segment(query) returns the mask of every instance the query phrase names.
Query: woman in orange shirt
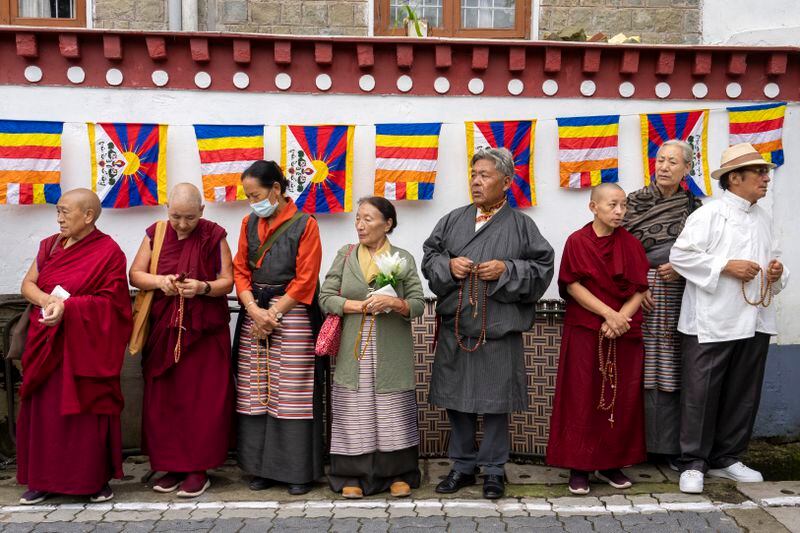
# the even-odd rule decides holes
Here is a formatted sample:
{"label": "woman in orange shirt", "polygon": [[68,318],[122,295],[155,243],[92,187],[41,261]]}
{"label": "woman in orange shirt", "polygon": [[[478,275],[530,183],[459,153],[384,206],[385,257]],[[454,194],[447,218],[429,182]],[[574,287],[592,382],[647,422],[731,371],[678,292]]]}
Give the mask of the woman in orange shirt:
{"label": "woman in orange shirt", "polygon": [[320,359],[315,357],[314,344],[320,321],[316,295],[321,261],[321,247],[318,226],[314,218],[298,210],[292,199],[285,196],[287,182],[278,164],[273,161],[257,161],[242,173],[242,185],[253,212],[243,219],[234,266],[234,278],[237,294],[242,307],[234,341],[234,351],[237,389],[238,437],[238,460],[241,468],[252,477],[250,490],[263,490],[278,482],[288,484],[288,493],[295,495],[304,494],[311,490],[313,482],[323,474],[322,400],[324,373]]}

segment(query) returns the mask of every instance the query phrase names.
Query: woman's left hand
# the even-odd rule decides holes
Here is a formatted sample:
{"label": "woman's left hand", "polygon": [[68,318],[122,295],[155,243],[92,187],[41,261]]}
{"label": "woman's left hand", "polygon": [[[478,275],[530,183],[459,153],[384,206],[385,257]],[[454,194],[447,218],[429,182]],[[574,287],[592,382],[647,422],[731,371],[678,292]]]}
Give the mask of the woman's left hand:
{"label": "woman's left hand", "polygon": [[382,313],[387,313],[396,310],[399,299],[395,297],[386,295],[379,295],[373,294],[368,297],[364,304],[364,310],[368,313],[375,315]]}
{"label": "woman's left hand", "polygon": [[675,271],[670,263],[666,263],[659,266],[657,270],[657,273],[662,280],[667,281],[677,281],[681,276]]}
{"label": "woman's left hand", "polygon": [[204,283],[198,280],[188,278],[181,281],[176,281],[175,284],[178,290],[178,294],[186,298],[192,298],[201,292],[204,287]]}

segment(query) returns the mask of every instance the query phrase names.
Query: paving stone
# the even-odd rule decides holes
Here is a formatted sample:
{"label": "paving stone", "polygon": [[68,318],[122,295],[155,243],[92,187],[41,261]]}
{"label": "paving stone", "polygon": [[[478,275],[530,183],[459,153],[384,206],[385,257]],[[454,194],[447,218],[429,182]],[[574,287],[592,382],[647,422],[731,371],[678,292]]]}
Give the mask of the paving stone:
{"label": "paving stone", "polygon": [[519,465],[511,463],[507,463],[505,469],[508,483],[515,484],[563,484],[568,482],[568,470],[540,465]]}
{"label": "paving stone", "polygon": [[555,514],[552,509],[551,503],[547,500],[543,498],[523,498],[520,502],[524,504],[527,511],[531,516],[554,516]]}
{"label": "paving stone", "polygon": [[83,509],[66,509],[60,508],[50,513],[45,517],[45,521],[50,522],[70,522],[75,519],[76,514]]}
{"label": "paving stone", "polygon": [[635,466],[624,468],[623,471],[634,483],[659,483],[663,482],[667,479],[661,471],[654,465],[647,463],[643,463]]}
{"label": "paving stone", "polygon": [[35,533],[87,533],[94,530],[94,525],[86,523],[76,523],[65,521],[53,521],[39,524],[32,530]]}
{"label": "paving stone", "polygon": [[529,530],[536,529],[557,528],[560,532],[563,528],[561,522],[553,514],[552,516],[534,517],[512,517],[504,518],[503,521],[507,526],[509,530],[514,530],[519,529],[528,531]]}
{"label": "paving stone", "polygon": [[411,501],[403,501],[399,502],[390,502],[388,508],[389,518],[393,520],[400,517],[416,517],[417,515],[415,510],[416,506],[415,502]]}
{"label": "paving stone", "polygon": [[649,495],[627,495],[626,498],[630,500],[636,511],[640,513],[663,513],[667,511],[660,507],[659,501]]}
{"label": "paving stone", "polygon": [[528,512],[525,506],[525,504],[518,500],[514,499],[502,499],[496,501],[497,510],[503,517],[518,516],[528,516]]}
{"label": "paving stone", "polygon": [[[360,524],[356,518],[350,518],[338,519],[334,518],[330,520],[330,525],[329,532],[334,533],[352,533],[358,530]],[[308,531],[313,530],[313,528],[305,530]]]}
{"label": "paving stone", "polygon": [[188,509],[169,509],[162,512],[161,517],[162,520],[189,520],[193,511]]}
{"label": "paving stone", "polygon": [[[270,530],[274,520],[266,519],[243,519],[244,524],[238,533],[263,533]],[[272,531],[279,531],[280,529],[276,528]],[[327,525],[323,528],[327,530]],[[288,531],[284,527],[283,531]]]}
{"label": "paving stone", "polygon": [[105,514],[103,520],[107,522],[120,521],[135,522],[140,521],[151,520],[155,521],[161,519],[161,512],[155,511],[119,511],[111,510]]}
{"label": "paving stone", "polygon": [[651,495],[661,503],[710,503],[710,499],[702,495],[698,494],[670,493],[655,493]]}
{"label": "paving stone", "polygon": [[506,525],[501,518],[491,517],[486,518],[474,518],[474,521],[477,525],[477,531],[480,533],[487,533],[504,532],[506,529]]}
{"label": "paving stone", "polygon": [[125,524],[123,529],[124,533],[149,533],[154,530],[155,520],[146,520],[144,521],[131,522]]}
{"label": "paving stone", "polygon": [[604,496],[599,498],[609,512],[616,513],[623,513],[634,512],[635,510],[630,500],[628,500],[624,495],[618,494],[608,496]]}
{"label": "paving stone", "polygon": [[161,520],[157,522],[153,531],[160,532],[185,531],[199,531],[211,529],[214,525],[215,521],[211,518],[206,520]]}
{"label": "paving stone", "polygon": [[[721,512],[715,512],[713,513],[704,513],[703,516],[707,521],[709,525],[715,532],[722,533],[733,533],[742,531],[733,519]],[[795,517],[794,523],[800,526],[800,512]]]}
{"label": "paving stone", "polygon": [[775,507],[771,508],[767,508],[766,511],[786,528],[793,533],[800,532],[800,508],[782,507]]}
{"label": "paving stone", "polygon": [[364,518],[359,520],[361,526],[358,533],[385,533],[389,531],[390,523],[388,519],[378,518]]}
{"label": "paving stone", "polygon": [[103,517],[106,513],[106,511],[98,511],[87,509],[82,510],[84,511],[79,511],[74,517],[73,521],[78,522],[89,522],[102,521]]}
{"label": "paving stone", "polygon": [[7,523],[2,525],[2,529],[3,533],[29,533],[33,530],[36,525],[35,523]]}
{"label": "paving stone", "polygon": [[[270,519],[275,517],[275,511],[271,509],[236,508],[227,507],[219,511],[219,517],[223,519],[236,519],[255,518]],[[166,511],[164,514],[166,519]]]}
{"label": "paving stone", "polygon": [[657,466],[662,475],[670,482],[675,484],[679,483],[680,473],[671,469],[666,463],[662,463]]}
{"label": "paving stone", "polygon": [[212,533],[236,533],[242,528],[243,524],[243,520],[235,518],[220,518],[214,521],[214,527],[209,531]]}
{"label": "paving stone", "polygon": [[393,519],[391,524],[392,528],[419,528],[442,527],[446,528],[448,524],[445,520],[445,518],[440,516],[431,516],[429,517],[418,517],[414,518],[408,517],[404,517]]}
{"label": "paving stone", "polygon": [[[738,483],[736,487],[738,491],[744,494],[749,498],[757,503],[767,503],[772,500],[782,499],[791,501],[794,500],[800,500],[800,481],[783,481],[781,482],[751,483]],[[767,502],[762,501],[767,499]]]}
{"label": "paving stone", "polygon": [[392,526],[390,528],[390,532],[395,533],[447,533],[447,527],[409,527],[399,528]]}
{"label": "paving stone", "polygon": [[12,523],[36,523],[44,521],[46,515],[53,511],[48,511],[46,512],[10,512],[3,520],[3,522]]}
{"label": "paving stone", "polygon": [[779,521],[765,510],[760,508],[754,509],[729,509],[724,512],[734,519],[738,525],[749,531],[761,533],[786,533],[787,528],[782,525]]}
{"label": "paving stone", "polygon": [[438,460],[429,460],[427,466],[429,484],[436,485],[441,481],[446,478],[451,469],[451,464],[448,460],[440,459]]}
{"label": "paving stone", "polygon": [[667,513],[653,513],[651,514],[627,514],[616,517],[625,531],[684,531],[679,522]]}
{"label": "paving stone", "polygon": [[415,507],[415,511],[418,517],[426,517],[443,516],[444,512],[443,507],[441,502],[433,500],[427,500],[425,501],[417,501]]}
{"label": "paving stone", "polygon": [[451,517],[482,517],[499,516],[496,505],[488,501],[462,500],[456,501],[443,501],[443,508],[446,516]]}
{"label": "paving stone", "polygon": [[190,520],[199,520],[214,519],[219,518],[220,514],[220,509],[196,509],[191,512]]}
{"label": "paving stone", "polygon": [[448,517],[447,522],[449,531],[462,532],[473,532],[477,530],[477,524],[471,517],[465,516],[456,516],[452,517]]}
{"label": "paving stone", "polygon": [[563,525],[565,531],[572,533],[587,533],[593,531],[593,525],[584,516],[559,516],[559,520]]}
{"label": "paving stone", "polygon": [[281,505],[276,511],[276,519],[288,518],[303,517],[305,510],[305,502],[292,502],[285,504]]}
{"label": "paving stone", "polygon": [[98,523],[95,528],[93,533],[117,533],[121,532],[125,528],[126,524],[119,522],[112,523],[106,522]]}
{"label": "paving stone", "polygon": [[591,523],[595,531],[601,531],[604,533],[620,533],[624,531],[622,528],[621,524],[615,517],[608,515],[604,515],[600,516],[591,516],[586,519]]}
{"label": "paving stone", "polygon": [[566,515],[581,515],[586,516],[600,514],[607,512],[605,507],[602,501],[596,497],[587,496],[585,497],[571,497],[549,498],[548,500],[552,505],[554,513]]}

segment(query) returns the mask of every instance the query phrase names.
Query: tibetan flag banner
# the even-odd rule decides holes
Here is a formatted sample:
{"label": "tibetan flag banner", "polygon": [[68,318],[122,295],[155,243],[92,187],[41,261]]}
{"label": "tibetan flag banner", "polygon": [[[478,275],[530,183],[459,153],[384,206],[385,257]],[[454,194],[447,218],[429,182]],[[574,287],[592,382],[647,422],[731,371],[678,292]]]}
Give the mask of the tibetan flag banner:
{"label": "tibetan flag banner", "polygon": [[103,207],[114,208],[126,208],[145,205],[152,206],[166,203],[166,158],[167,126],[155,124],[113,123],[88,123],[88,130],[91,158],[92,188],[100,198]]}
{"label": "tibetan flag banner", "polygon": [[246,199],[240,181],[241,173],[257,160],[264,159],[264,126],[208,125],[194,125],[201,165],[201,170],[204,196],[207,201],[216,202],[229,202]]}
{"label": "tibetan flag banner", "polygon": [[681,186],[689,190],[696,196],[711,196],[711,186],[707,155],[708,121],[708,109],[684,112],[644,114],[640,114],[644,173],[644,182],[646,186],[650,184],[652,178],[655,174],[655,163],[658,150],[663,143],[671,139],[683,140],[692,146],[694,154],[691,173],[681,182]]}
{"label": "tibetan flag banner", "polygon": [[506,148],[513,154],[515,170],[510,189],[507,192],[507,200],[512,207],[519,208],[529,207],[536,204],[536,198],[533,168],[534,162],[533,154],[534,144],[535,120],[524,120],[520,121],[504,121],[466,122],[467,156],[468,176],[471,172],[470,163],[475,153],[481,149],[494,148]]}
{"label": "tibetan flag banner", "polygon": [[784,155],[782,143],[782,131],[786,107],[786,103],[770,103],[765,104],[741,107],[728,108],[729,118],[729,141],[731,145],[741,143],[750,143],[763,156],[765,160],[771,162],[777,166],[781,166],[784,162]]}
{"label": "tibetan flag banner", "polygon": [[376,124],[376,162],[374,194],[392,200],[429,200],[433,198],[438,159],[438,146],[441,123],[412,123],[408,124]]}
{"label": "tibetan flag banner", "polygon": [[32,204],[57,203],[61,195],[60,181],[62,122],[0,120],[0,204]]}
{"label": "tibetan flag banner", "polygon": [[557,118],[559,137],[560,186],[566,188],[589,188],[601,183],[618,181],[618,143],[619,115]]}
{"label": "tibetan flag banner", "polygon": [[350,212],[352,208],[353,135],[355,127],[350,125],[291,126],[281,126],[281,166],[289,182],[287,191],[301,210],[308,213],[325,213]]}

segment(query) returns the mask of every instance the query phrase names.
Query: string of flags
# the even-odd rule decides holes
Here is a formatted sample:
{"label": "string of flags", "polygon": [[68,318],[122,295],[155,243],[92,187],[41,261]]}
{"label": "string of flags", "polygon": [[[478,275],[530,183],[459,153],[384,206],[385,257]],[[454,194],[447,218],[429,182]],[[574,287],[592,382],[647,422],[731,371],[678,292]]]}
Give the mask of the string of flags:
{"label": "string of flags", "polygon": [[[159,205],[166,202],[167,125],[130,123],[88,123],[92,189],[99,195],[103,207],[116,208]],[[353,147],[355,125],[281,125],[280,164],[289,183],[287,191],[301,210],[313,214],[348,212],[352,209]],[[60,197],[61,145],[63,122],[0,120],[0,204],[33,204],[56,203]],[[442,123],[376,124],[374,194],[393,200],[433,200],[439,157],[439,141]],[[561,188],[580,189],[618,180],[619,115],[557,118],[559,174]],[[229,202],[245,199],[239,176],[253,162],[265,156],[264,125],[193,125],[199,156],[204,198],[210,202]],[[661,144],[675,138],[687,141],[695,151],[690,172],[681,185],[700,197],[712,194],[707,150],[709,109],[678,112],[640,114],[644,183],[648,186],[655,173],[655,156]],[[537,205],[534,172],[534,146],[536,119],[497,121],[465,121],[468,166],[475,152],[485,148],[507,148],[514,157],[514,175],[507,195],[510,205],[518,209]],[[765,158],[779,166],[784,163],[782,136],[786,102],[726,108],[729,119],[729,143],[750,142]]]}

